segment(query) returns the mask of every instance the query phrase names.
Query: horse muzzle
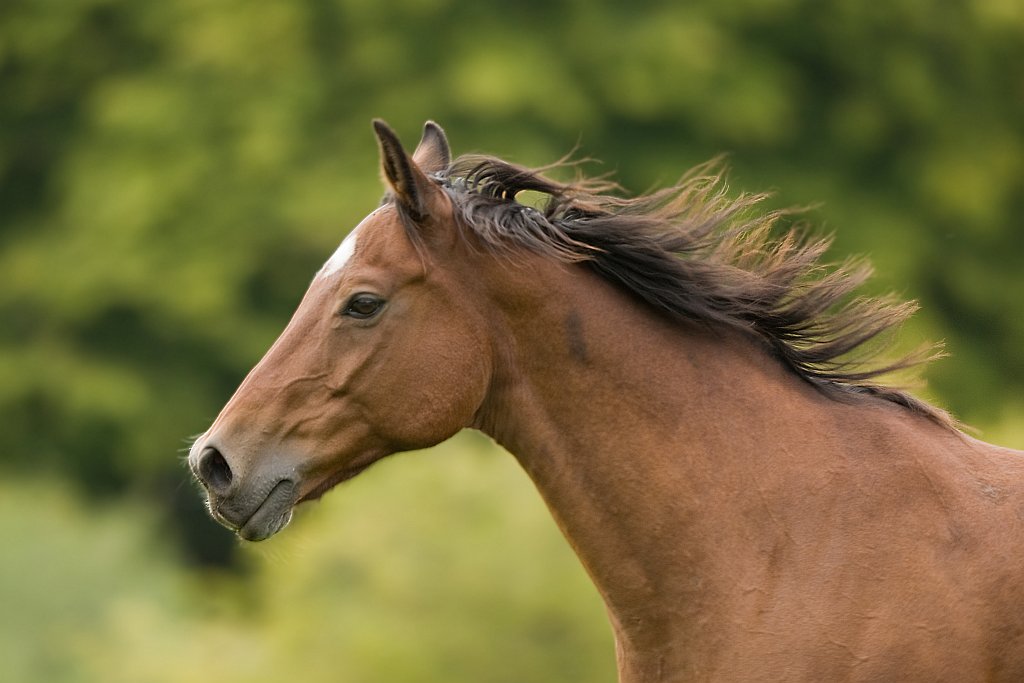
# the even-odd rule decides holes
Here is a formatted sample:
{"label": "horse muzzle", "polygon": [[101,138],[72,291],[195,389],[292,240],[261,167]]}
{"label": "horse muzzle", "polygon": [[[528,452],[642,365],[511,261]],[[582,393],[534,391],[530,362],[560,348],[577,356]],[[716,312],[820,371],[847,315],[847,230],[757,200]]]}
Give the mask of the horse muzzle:
{"label": "horse muzzle", "polygon": [[188,459],[190,469],[207,492],[209,512],[218,522],[237,533],[243,540],[260,541],[274,535],[288,524],[298,497],[298,489],[293,473],[255,472],[241,477],[218,448],[207,441],[194,445]]}

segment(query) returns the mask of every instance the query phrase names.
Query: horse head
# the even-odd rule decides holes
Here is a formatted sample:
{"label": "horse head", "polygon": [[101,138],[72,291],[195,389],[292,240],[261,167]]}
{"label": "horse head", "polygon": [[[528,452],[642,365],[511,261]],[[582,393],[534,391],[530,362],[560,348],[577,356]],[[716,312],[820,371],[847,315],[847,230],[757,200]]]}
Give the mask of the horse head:
{"label": "horse head", "polygon": [[489,381],[489,351],[484,322],[465,273],[449,266],[451,255],[464,247],[455,226],[451,202],[438,178],[450,164],[449,146],[442,128],[429,121],[413,155],[406,154],[394,132],[382,121],[374,121],[388,192],[383,203],[354,228],[317,274],[286,328],[260,362],[253,368],[211,426],[192,446],[187,462],[206,491],[210,510],[216,519],[250,541],[268,538],[287,524],[296,503],[315,498],[392,452],[428,447],[447,438],[471,422],[485,395]]}

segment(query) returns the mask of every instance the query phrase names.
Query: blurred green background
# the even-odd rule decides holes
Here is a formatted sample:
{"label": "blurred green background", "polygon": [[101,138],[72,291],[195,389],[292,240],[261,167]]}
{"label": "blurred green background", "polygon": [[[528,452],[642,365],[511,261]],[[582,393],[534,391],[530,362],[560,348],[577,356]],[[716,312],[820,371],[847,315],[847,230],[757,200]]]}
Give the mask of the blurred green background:
{"label": "blurred green background", "polygon": [[428,454],[399,455],[302,512],[286,533],[264,544],[243,547],[208,519],[181,462],[188,436],[201,431],[284,325],[315,270],[382,194],[370,118],[382,116],[413,146],[425,118],[444,124],[456,152],[487,151],[533,166],[554,160],[577,145],[634,193],[673,181],[694,163],[728,152],[734,189],[775,190],[778,205],[817,205],[810,218],[837,237],[833,255],[868,254],[879,270],[873,288],[919,299],[924,309],[903,332],[903,344],[943,338],[952,357],[929,368],[926,394],[993,441],[1024,448],[1024,5],[1018,1],[709,0],[662,3],[596,1],[495,3],[446,0],[4,0],[0,7],[0,583],[0,680],[7,681],[469,681],[613,681],[614,657],[603,608],[515,460],[477,434],[464,434]]}

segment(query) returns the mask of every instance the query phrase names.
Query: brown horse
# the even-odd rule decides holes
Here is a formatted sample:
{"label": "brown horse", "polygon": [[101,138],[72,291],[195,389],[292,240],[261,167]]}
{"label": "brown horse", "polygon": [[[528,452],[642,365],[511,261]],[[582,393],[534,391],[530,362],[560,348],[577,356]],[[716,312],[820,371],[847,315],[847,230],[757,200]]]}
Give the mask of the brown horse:
{"label": "brown horse", "polygon": [[[289,325],[191,451],[188,462],[208,492],[211,514],[249,541],[267,538],[287,524],[294,504],[317,497],[392,452],[432,446],[468,426],[486,432],[514,454],[536,485],[605,600],[616,638],[620,680],[1024,681],[1024,454],[967,438],[940,410],[872,380],[922,358],[880,366],[864,355],[864,344],[911,314],[911,306],[848,296],[867,275],[857,264],[828,269],[820,263],[826,244],[773,229],[780,215],[755,211],[756,197],[727,198],[712,166],[667,190],[631,200],[618,197],[607,183],[582,179],[566,184],[490,157],[463,157],[452,162],[445,134],[431,122],[411,157],[386,125],[375,121],[389,191],[380,207],[358,224],[318,273]],[[547,196],[541,209],[514,199],[524,189]]]}

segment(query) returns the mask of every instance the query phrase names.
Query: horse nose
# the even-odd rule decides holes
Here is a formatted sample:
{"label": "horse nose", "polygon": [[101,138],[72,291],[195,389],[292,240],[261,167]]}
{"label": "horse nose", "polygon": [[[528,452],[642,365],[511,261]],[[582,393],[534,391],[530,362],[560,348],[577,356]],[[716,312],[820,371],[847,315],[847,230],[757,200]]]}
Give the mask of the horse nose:
{"label": "horse nose", "polygon": [[218,449],[212,446],[206,446],[199,455],[196,463],[195,472],[201,483],[212,493],[222,495],[226,493],[230,487],[233,477],[232,470],[226,459]]}

